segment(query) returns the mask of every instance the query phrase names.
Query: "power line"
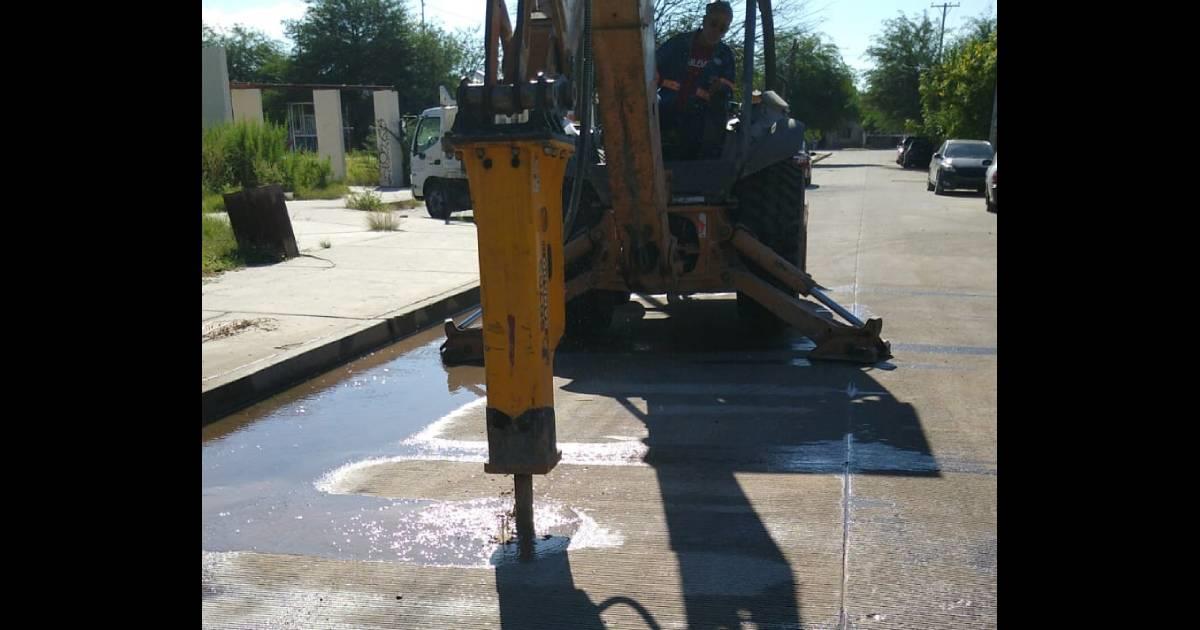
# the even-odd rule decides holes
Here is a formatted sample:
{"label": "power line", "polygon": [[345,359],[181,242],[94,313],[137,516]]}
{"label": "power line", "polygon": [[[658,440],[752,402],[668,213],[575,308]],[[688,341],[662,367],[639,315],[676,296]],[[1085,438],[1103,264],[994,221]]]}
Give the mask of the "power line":
{"label": "power line", "polygon": [[945,27],[946,15],[949,8],[959,7],[959,4],[952,4],[945,3],[941,5],[931,5],[931,8],[942,8],[943,12],[940,35],[939,36],[938,61],[941,62]]}

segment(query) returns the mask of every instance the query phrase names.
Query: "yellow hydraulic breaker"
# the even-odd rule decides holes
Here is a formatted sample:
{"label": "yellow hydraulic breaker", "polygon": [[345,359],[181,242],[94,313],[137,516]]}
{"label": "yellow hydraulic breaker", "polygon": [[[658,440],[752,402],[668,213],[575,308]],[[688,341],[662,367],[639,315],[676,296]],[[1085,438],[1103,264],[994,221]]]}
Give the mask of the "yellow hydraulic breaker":
{"label": "yellow hydraulic breaker", "polygon": [[487,391],[486,419],[488,443],[487,473],[515,474],[516,523],[524,554],[532,544],[532,474],[546,474],[562,459],[556,445],[553,397],[553,367],[555,350],[564,332],[565,303],[562,220],[562,191],[566,164],[574,149],[572,145],[555,138],[510,140],[470,140],[454,146],[462,155],[472,194],[477,231],[481,289],[482,331]]}

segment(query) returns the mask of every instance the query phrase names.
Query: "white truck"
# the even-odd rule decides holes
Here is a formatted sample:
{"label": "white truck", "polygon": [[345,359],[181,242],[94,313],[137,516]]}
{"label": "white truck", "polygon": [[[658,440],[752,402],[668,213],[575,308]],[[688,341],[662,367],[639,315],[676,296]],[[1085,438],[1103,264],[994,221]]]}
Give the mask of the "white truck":
{"label": "white truck", "polygon": [[429,216],[438,219],[446,219],[451,213],[471,209],[471,202],[465,170],[461,162],[442,151],[442,135],[452,127],[457,110],[456,104],[444,87],[439,87],[441,106],[425,109],[416,124],[411,147],[411,176],[413,196],[419,200],[424,200]]}
{"label": "white truck", "polygon": [[[411,170],[412,192],[415,199],[424,200],[429,216],[439,219],[446,219],[451,213],[469,210],[472,206],[465,168],[462,163],[442,150],[442,135],[452,128],[458,109],[455,102],[445,87],[439,86],[440,106],[426,109],[421,114],[416,124],[411,147]],[[579,130],[569,121],[563,120],[564,133],[575,136]]]}

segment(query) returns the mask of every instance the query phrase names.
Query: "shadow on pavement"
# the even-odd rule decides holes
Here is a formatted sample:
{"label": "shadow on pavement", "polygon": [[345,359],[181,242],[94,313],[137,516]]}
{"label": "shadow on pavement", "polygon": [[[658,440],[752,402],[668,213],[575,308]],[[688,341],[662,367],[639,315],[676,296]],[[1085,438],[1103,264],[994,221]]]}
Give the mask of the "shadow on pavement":
{"label": "shadow on pavement", "polygon": [[[647,426],[645,463],[654,468],[671,547],[675,555],[689,628],[753,627],[803,627],[797,596],[798,585],[789,560],[799,551],[781,549],[735,475],[748,472],[839,475],[870,474],[936,477],[941,476],[913,406],[897,400],[871,376],[872,367],[808,362],[809,340],[790,332],[766,338],[738,322],[733,300],[687,300],[675,304],[625,305],[609,333],[596,338],[563,340],[557,355],[555,375],[571,379],[566,391],[612,398]],[[503,627],[602,628],[601,607],[575,586],[565,542],[558,552],[539,556],[531,562],[506,562],[500,550],[494,559]],[[806,527],[775,514],[772,527]],[[652,610],[639,613],[648,627],[656,627]],[[802,506],[787,518],[804,518]],[[644,413],[634,399],[644,400]]]}

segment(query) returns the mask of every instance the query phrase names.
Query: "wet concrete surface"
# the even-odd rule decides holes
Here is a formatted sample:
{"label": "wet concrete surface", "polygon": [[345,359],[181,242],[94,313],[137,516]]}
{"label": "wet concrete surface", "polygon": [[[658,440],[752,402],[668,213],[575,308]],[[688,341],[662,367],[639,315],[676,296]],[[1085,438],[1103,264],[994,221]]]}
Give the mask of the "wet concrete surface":
{"label": "wet concrete surface", "polygon": [[[612,330],[598,339],[565,341],[556,360],[556,412],[563,462],[548,475],[534,477],[538,558],[518,563],[510,518],[512,477],[486,474],[481,368],[443,368],[436,352],[442,336],[434,329],[205,428],[203,446],[203,608],[206,627],[338,627],[573,628],[630,627],[981,628],[996,626],[995,277],[964,284],[960,268],[950,284],[861,284],[861,271],[846,278],[860,310],[880,313],[897,357],[872,368],[808,361],[809,341],[793,334],[763,336],[744,329],[731,299],[688,300],[674,305],[651,295],[621,309]],[[862,168],[817,173],[830,190],[851,189]],[[815,234],[854,224],[815,217]],[[885,167],[870,176],[886,182]]]}

